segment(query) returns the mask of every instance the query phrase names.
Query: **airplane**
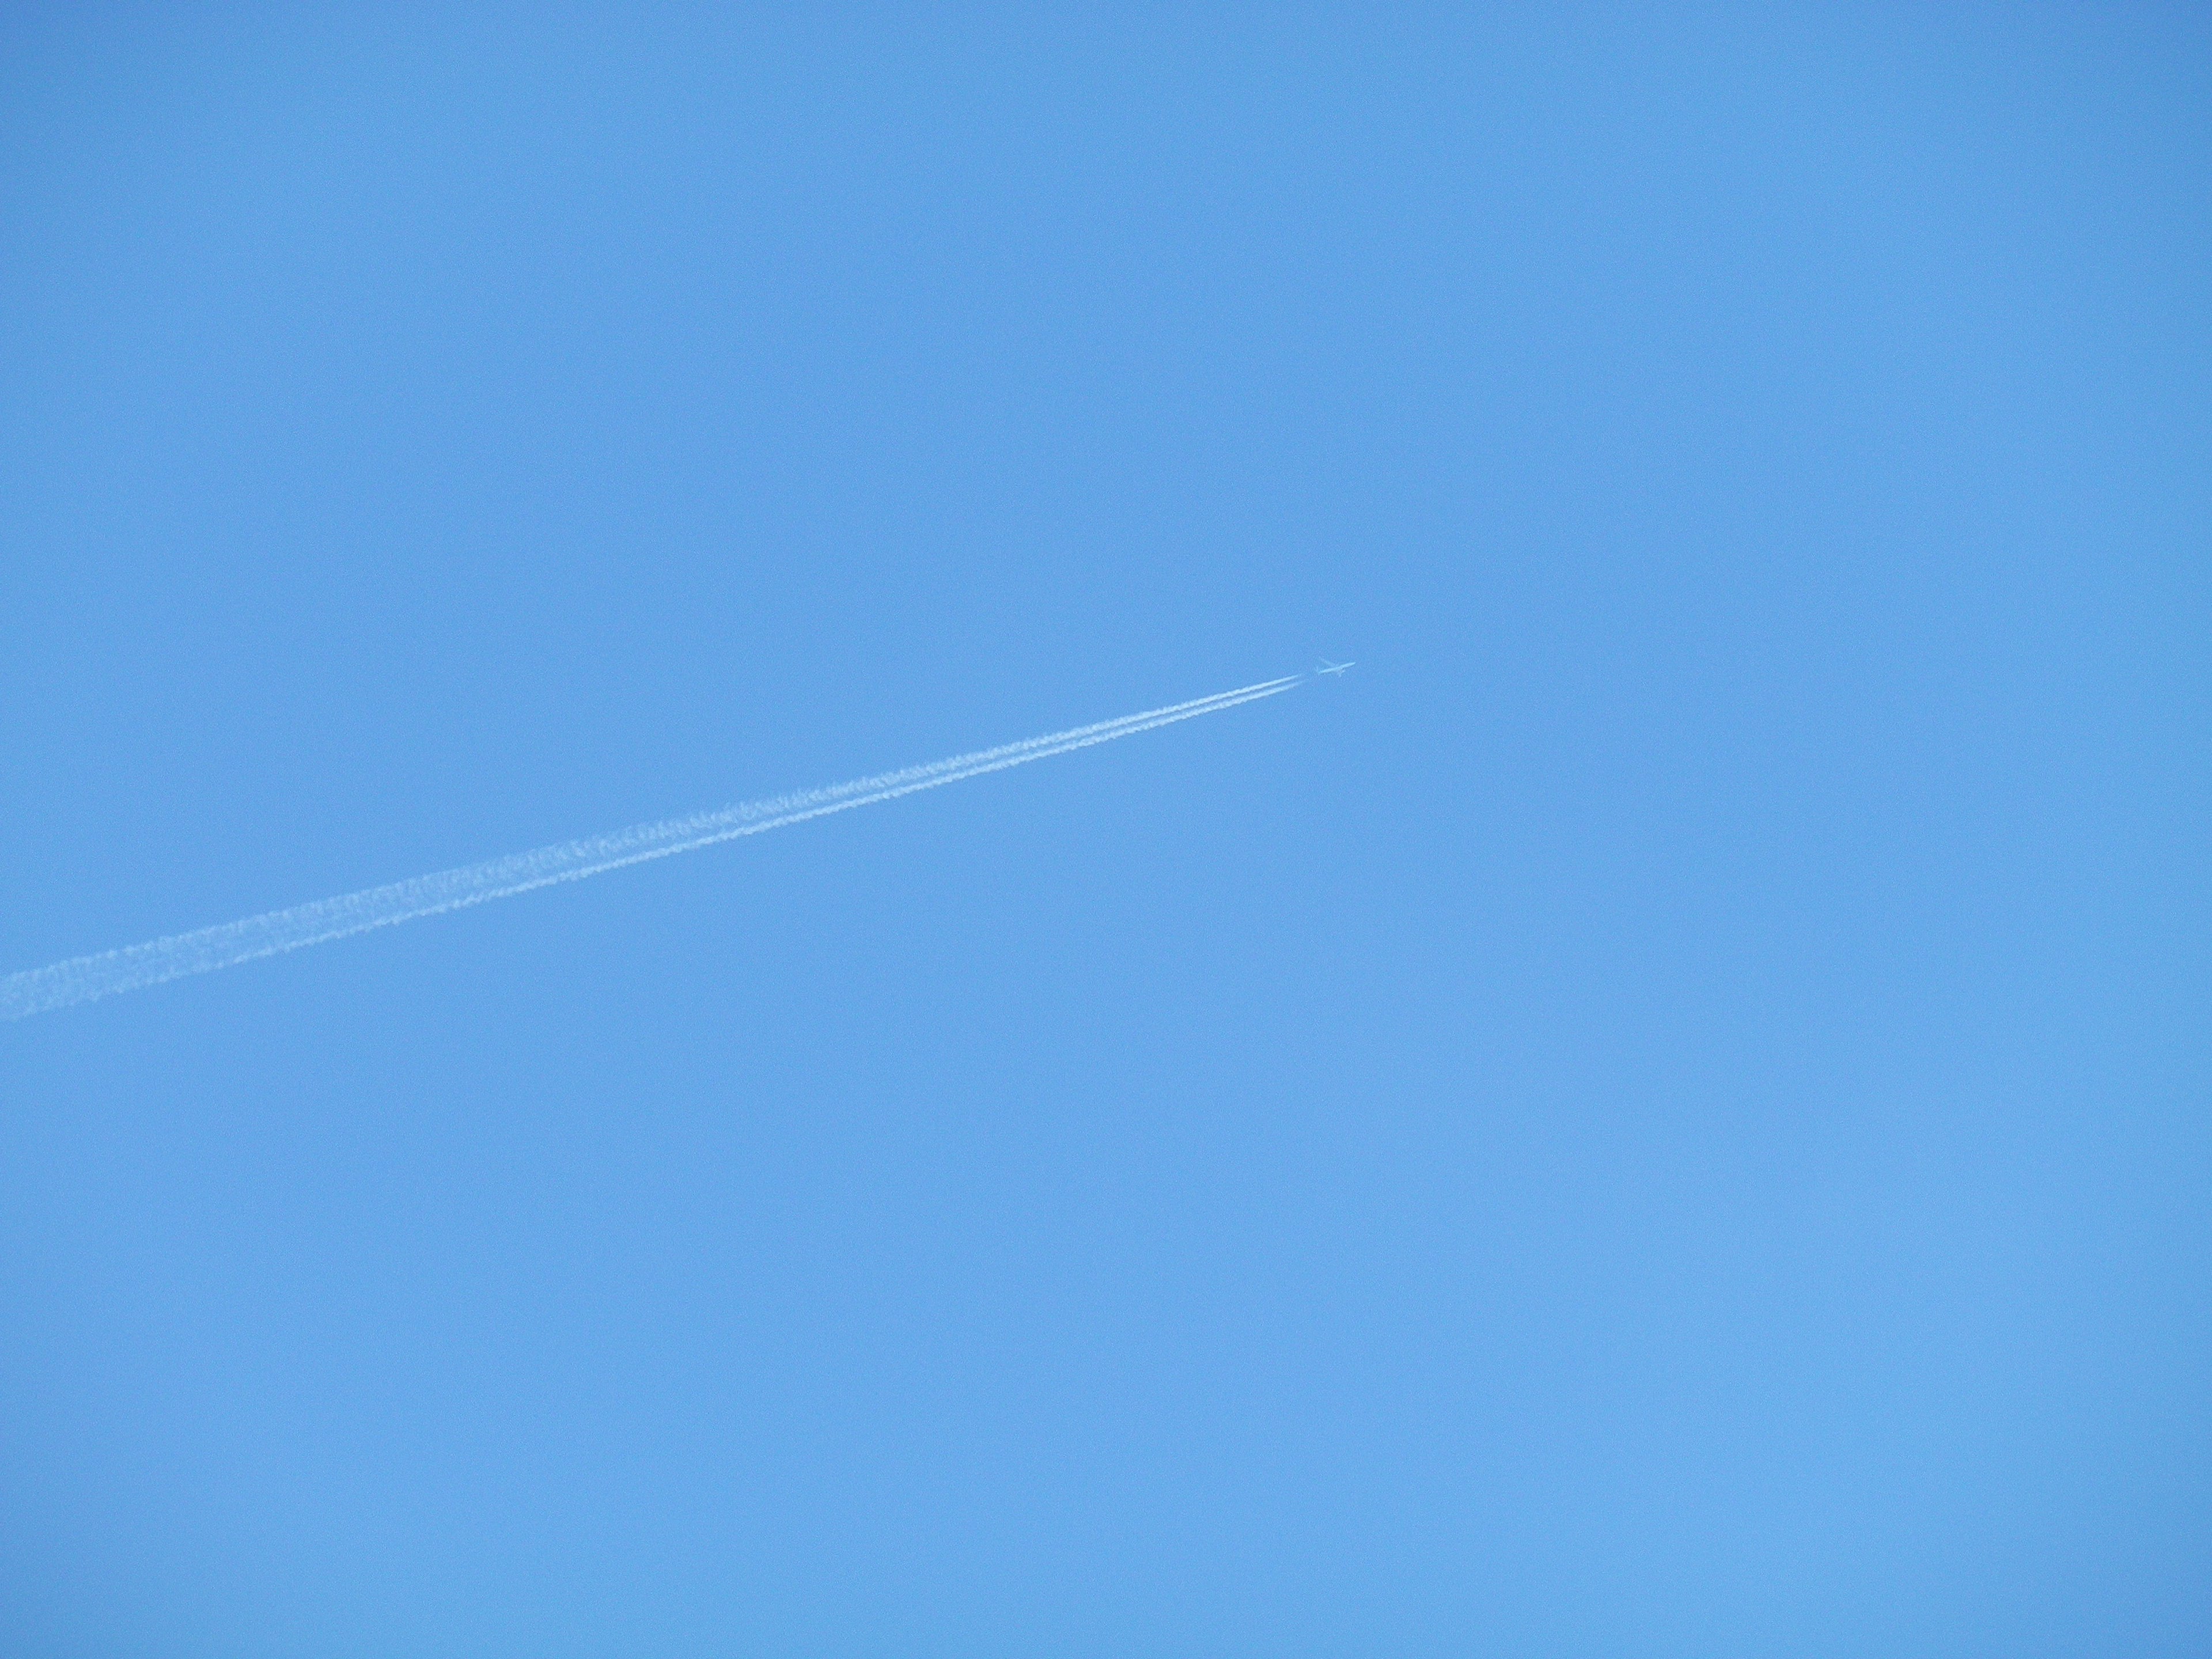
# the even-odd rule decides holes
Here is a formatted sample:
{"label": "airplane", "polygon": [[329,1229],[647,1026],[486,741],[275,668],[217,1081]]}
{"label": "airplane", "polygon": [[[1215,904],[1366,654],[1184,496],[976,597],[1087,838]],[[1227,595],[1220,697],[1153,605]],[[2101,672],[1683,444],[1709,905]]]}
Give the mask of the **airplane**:
{"label": "airplane", "polygon": [[1323,658],[1316,672],[1322,674],[1340,676],[1357,664],[1352,662],[1334,663]]}

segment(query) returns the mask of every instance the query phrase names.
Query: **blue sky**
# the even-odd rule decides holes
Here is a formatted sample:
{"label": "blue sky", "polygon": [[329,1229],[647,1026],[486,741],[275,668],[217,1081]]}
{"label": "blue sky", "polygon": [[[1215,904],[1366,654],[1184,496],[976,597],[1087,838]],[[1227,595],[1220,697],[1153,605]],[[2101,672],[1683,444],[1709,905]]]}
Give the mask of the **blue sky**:
{"label": "blue sky", "polygon": [[750,842],[0,1028],[0,1621],[29,1655],[871,1653],[2181,1654],[2203,1651],[2212,1555],[2212,1175],[2203,851],[2211,31],[2186,7],[2001,8],[1174,10],[13,8],[0,33],[0,970],[11,970],[643,820],[830,782],[1357,657],[1343,682]]}

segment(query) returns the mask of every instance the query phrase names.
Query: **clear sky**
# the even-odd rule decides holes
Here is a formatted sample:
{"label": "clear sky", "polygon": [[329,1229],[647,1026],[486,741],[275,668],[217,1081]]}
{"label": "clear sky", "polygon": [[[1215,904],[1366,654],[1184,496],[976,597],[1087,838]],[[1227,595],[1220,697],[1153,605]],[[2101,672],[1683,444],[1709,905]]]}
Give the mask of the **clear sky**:
{"label": "clear sky", "polygon": [[12,5],[0,64],[0,972],[684,811],[916,763],[1353,658],[1352,674],[1169,730],[598,879],[0,1027],[0,1647],[25,1656],[1176,1655],[2185,1656],[2212,1644],[2212,967],[2204,832],[2212,410],[2212,24],[2186,5],[1747,8],[218,8]]}

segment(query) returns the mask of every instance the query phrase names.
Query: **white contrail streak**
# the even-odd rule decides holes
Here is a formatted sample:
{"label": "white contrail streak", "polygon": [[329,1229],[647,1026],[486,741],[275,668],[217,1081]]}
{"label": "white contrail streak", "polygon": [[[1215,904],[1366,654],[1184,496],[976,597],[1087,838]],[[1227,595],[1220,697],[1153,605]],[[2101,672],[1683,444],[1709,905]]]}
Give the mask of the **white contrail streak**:
{"label": "white contrail streak", "polygon": [[1288,690],[1302,678],[1294,675],[1200,699],[837,785],[604,834],[24,971],[0,979],[0,1020],[21,1018],[596,874],[994,772],[1218,711]]}

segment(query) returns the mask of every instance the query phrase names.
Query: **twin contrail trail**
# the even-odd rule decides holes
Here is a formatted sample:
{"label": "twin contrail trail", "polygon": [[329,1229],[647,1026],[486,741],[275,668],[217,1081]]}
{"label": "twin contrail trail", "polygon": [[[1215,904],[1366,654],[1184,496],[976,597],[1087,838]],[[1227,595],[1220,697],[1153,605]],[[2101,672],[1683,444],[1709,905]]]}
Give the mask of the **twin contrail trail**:
{"label": "twin contrail trail", "polygon": [[1291,676],[1175,705],[837,785],[622,830],[20,972],[0,980],[0,1019],[17,1018],[592,875],[1011,768],[1268,697],[1291,689],[1304,677]]}

